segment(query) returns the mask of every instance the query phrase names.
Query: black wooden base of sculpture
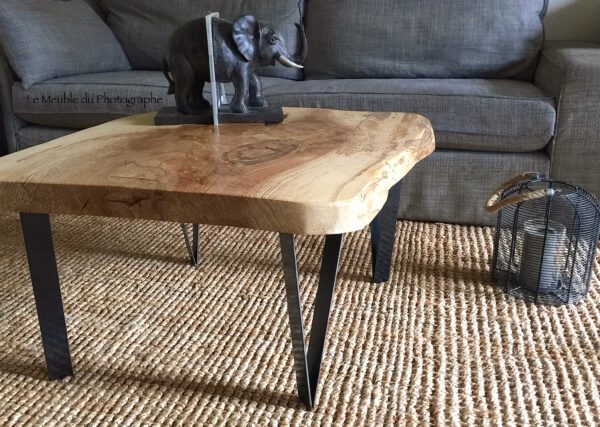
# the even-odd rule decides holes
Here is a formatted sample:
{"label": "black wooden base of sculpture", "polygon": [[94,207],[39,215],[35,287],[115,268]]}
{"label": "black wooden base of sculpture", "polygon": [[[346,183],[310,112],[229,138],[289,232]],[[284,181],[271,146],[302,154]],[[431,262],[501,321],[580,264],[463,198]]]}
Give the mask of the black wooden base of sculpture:
{"label": "black wooden base of sculpture", "polygon": [[[249,107],[247,113],[235,113],[230,110],[228,106],[223,106],[219,111],[219,124],[230,123],[278,123],[282,122],[284,118],[283,111],[281,106],[269,106],[257,108]],[[185,114],[180,112],[174,107],[164,107],[159,111],[155,117],[155,123],[157,126],[166,125],[191,124],[213,124],[213,115],[212,110],[208,110],[195,114]]]}

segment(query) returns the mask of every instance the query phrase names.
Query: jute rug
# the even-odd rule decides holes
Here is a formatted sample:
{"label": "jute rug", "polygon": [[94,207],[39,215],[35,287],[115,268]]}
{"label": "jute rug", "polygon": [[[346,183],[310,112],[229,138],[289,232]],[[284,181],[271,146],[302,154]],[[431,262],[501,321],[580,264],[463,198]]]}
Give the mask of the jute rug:
{"label": "jute rug", "polygon": [[[54,383],[46,380],[42,349],[18,217],[0,215],[0,425],[195,425],[307,425],[312,423],[326,425],[592,425],[600,423],[600,297],[596,278],[589,296],[580,306],[555,308],[537,306],[508,297],[493,286],[488,275],[492,252],[492,228],[399,222],[391,281],[383,286],[369,283],[370,252],[368,231],[347,235],[343,251],[317,405],[313,412],[307,412],[297,400],[277,234],[216,227],[201,227],[201,267],[189,267],[180,230],[176,224],[89,218],[53,217],[53,225],[75,373],[75,377]],[[300,238],[298,242],[300,279],[308,323],[315,291],[322,238]]]}

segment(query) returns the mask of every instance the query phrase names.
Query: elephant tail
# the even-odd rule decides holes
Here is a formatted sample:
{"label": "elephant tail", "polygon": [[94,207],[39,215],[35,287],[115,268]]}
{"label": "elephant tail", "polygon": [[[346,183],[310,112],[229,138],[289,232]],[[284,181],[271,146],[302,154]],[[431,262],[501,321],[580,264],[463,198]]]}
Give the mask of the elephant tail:
{"label": "elephant tail", "polygon": [[174,94],[175,92],[175,84],[170,74],[168,61],[164,58],[163,57],[162,68],[163,74],[164,74],[169,83],[168,94]]}

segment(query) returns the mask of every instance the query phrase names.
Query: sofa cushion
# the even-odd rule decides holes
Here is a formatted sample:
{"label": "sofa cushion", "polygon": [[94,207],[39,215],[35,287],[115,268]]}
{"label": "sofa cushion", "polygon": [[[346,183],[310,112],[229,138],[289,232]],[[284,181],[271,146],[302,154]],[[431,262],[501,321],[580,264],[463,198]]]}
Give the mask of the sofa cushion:
{"label": "sofa cushion", "polygon": [[173,95],[167,95],[167,82],[162,72],[152,71],[137,71],[133,71],[101,73],[72,76],[54,79],[39,83],[26,90],[19,85],[13,85],[13,110],[17,116],[28,122],[44,126],[52,126],[64,128],[81,129],[89,127],[127,115],[156,111],[165,106],[175,105]]}
{"label": "sofa cushion", "polygon": [[[553,100],[532,84],[514,80],[412,79],[376,79],[293,81],[285,79],[263,78],[264,95],[272,102],[284,105],[370,111],[402,111],[422,114],[430,119],[436,132],[437,148],[482,151],[525,152],[536,151],[544,147],[553,136],[556,114]],[[160,71],[128,71],[74,76],[55,79],[40,83],[25,91],[19,84],[13,85],[13,107],[17,115],[24,120],[35,124],[68,128],[84,128],[125,115],[154,111],[166,105],[174,105],[173,96],[166,96],[167,82]],[[232,87],[228,85],[227,93],[232,94]]]}
{"label": "sofa cushion", "polygon": [[[81,129],[97,125],[123,116],[157,111],[162,107],[175,105],[174,95],[167,95],[168,84],[162,72],[154,71],[133,71],[115,72],[80,75],[54,79],[39,83],[26,90],[16,83],[12,88],[13,110],[17,116],[30,123],[47,126],[76,129]],[[282,79],[263,77],[263,88],[266,89]],[[209,99],[210,85],[205,86],[205,98]],[[227,93],[233,94],[232,84],[226,84]]]}
{"label": "sofa cushion", "polygon": [[556,115],[554,100],[531,83],[513,80],[451,79],[343,79],[339,80],[310,80],[298,82],[277,81],[271,83],[265,92],[269,100],[283,105],[369,111],[396,111],[418,113],[430,119],[435,131],[437,148],[483,151],[518,152],[536,151],[546,146],[554,134]]}
{"label": "sofa cushion", "polygon": [[23,86],[27,88],[36,83],[54,77],[85,73],[119,70],[128,70],[130,66],[124,52],[112,32],[92,8],[82,0],[59,1],[55,0],[1,0],[0,5],[0,36],[4,50],[14,70],[21,80]]}
{"label": "sofa cushion", "polygon": [[[169,37],[175,30],[187,21],[204,16],[211,12],[220,12],[221,18],[231,20],[240,15],[250,13],[271,26],[280,30],[286,41],[289,50],[293,55],[298,49],[298,33],[295,23],[301,22],[301,8],[303,0],[293,0],[248,0],[244,1],[234,0],[173,0],[169,1],[159,0],[96,0],[104,10],[108,24],[116,35],[124,49],[134,69],[145,70],[160,70],[163,58],[165,54]],[[260,74],[295,79],[303,78],[302,70],[288,69],[278,64],[276,67],[264,67]]]}
{"label": "sofa cushion", "polygon": [[347,0],[342,3],[333,1],[311,1],[307,4],[306,27],[310,49],[305,71],[308,78],[512,78],[531,79],[544,37],[542,19],[547,7],[547,0],[429,0],[425,1],[403,0]]}
{"label": "sofa cushion", "polygon": [[34,125],[28,125],[20,128],[16,131],[17,150],[21,150],[35,146],[64,136],[76,131],[72,129],[65,129],[50,127],[45,127]]}
{"label": "sofa cushion", "polygon": [[98,15],[104,19],[105,19],[105,16],[101,6],[99,3],[99,0],[84,0],[87,4],[91,6]]}

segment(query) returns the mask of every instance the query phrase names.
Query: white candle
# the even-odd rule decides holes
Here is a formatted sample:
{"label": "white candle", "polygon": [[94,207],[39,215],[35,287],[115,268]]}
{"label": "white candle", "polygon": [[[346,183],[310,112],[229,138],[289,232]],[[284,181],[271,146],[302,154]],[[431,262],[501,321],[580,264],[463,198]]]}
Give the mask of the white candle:
{"label": "white candle", "polygon": [[524,233],[519,276],[519,280],[521,287],[534,292],[538,291],[538,279],[539,281],[539,294],[546,294],[556,290],[560,276],[560,272],[564,265],[564,245],[566,234],[566,227],[556,221],[548,221],[547,233],[544,219],[527,220],[524,225]]}

